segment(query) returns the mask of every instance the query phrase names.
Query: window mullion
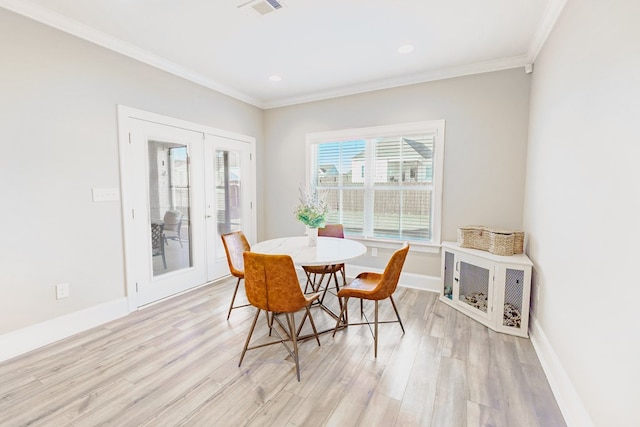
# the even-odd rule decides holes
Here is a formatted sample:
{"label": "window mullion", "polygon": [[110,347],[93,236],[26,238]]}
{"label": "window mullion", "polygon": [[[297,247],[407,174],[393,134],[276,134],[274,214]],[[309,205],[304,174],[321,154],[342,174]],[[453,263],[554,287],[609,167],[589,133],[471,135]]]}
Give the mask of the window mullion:
{"label": "window mullion", "polygon": [[363,225],[363,233],[365,237],[372,237],[374,233],[374,183],[376,170],[375,169],[375,139],[367,139],[365,147],[365,171],[364,194],[364,210],[363,214],[364,218]]}
{"label": "window mullion", "polygon": [[[345,185],[342,168],[339,171],[337,183],[338,185],[338,213],[339,223],[342,224],[344,223],[344,187]],[[338,157],[339,165],[343,165],[344,155],[344,149],[341,144],[339,151]]]}
{"label": "window mullion", "polygon": [[[399,230],[398,230],[400,238],[403,238],[404,230],[404,224],[403,219],[404,207],[403,202],[405,194],[405,181],[404,179],[400,182],[400,186],[397,190],[399,194]],[[404,146],[401,142],[399,145],[399,153],[401,172],[401,176],[406,178],[406,173],[404,163]],[[402,138],[399,139],[402,141]]]}

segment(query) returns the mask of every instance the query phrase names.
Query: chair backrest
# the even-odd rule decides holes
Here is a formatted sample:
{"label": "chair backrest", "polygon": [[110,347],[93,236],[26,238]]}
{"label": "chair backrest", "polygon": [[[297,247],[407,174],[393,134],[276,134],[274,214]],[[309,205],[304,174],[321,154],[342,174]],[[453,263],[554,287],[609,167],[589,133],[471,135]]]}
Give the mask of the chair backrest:
{"label": "chair backrest", "polygon": [[403,246],[394,252],[387,264],[381,279],[373,292],[376,296],[377,299],[385,299],[394,293],[397,286],[404,263],[409,250],[409,242],[404,242]]}
{"label": "chair backrest", "polygon": [[318,228],[318,236],[340,238],[344,238],[344,230],[342,224],[326,224],[324,228]]}
{"label": "chair backrest", "polygon": [[248,301],[254,306],[267,311],[288,313],[297,311],[306,306],[308,303],[302,292],[292,259],[287,255],[273,255],[244,252],[245,278],[245,289]]}
{"label": "chair backrest", "polygon": [[182,220],[183,216],[182,212],[175,210],[170,210],[165,212],[163,220],[164,224],[164,231],[178,231],[181,225]]}
{"label": "chair backrest", "polygon": [[232,275],[236,277],[244,277],[244,265],[243,252],[251,250],[250,245],[243,232],[240,231],[233,232],[221,235],[227,258],[229,268]]}
{"label": "chair backrest", "polygon": [[162,239],[163,229],[163,224],[151,223],[151,231],[152,251],[153,255],[158,255],[162,253],[163,245],[164,243]]}

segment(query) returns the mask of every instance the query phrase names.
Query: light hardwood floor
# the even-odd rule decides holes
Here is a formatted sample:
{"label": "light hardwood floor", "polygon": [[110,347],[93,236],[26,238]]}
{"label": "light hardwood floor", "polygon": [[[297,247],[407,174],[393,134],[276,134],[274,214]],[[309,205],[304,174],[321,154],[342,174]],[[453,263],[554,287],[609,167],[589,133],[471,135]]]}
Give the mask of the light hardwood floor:
{"label": "light hardwood floor", "polygon": [[[338,332],[334,339],[329,332],[320,336],[320,348],[313,339],[300,344],[301,382],[296,380],[294,363],[280,344],[249,351],[240,369],[237,364],[254,312],[252,307],[234,310],[228,322],[226,314],[235,279],[226,279],[157,304],[113,322],[0,364],[0,426],[237,426],[310,426],[319,425],[352,426],[535,426],[548,427],[565,425],[530,340],[495,333],[438,301],[436,294],[398,287],[395,298],[406,328],[404,336],[398,324],[381,325],[378,358],[373,358],[373,340],[367,326],[354,326]],[[320,309],[312,309],[318,327],[330,328],[336,323]],[[264,341],[267,327],[262,315],[253,336]],[[381,318],[393,319],[393,312],[388,300],[381,303]],[[350,301],[350,320],[359,318],[357,301]],[[370,312],[372,303],[364,307]]]}

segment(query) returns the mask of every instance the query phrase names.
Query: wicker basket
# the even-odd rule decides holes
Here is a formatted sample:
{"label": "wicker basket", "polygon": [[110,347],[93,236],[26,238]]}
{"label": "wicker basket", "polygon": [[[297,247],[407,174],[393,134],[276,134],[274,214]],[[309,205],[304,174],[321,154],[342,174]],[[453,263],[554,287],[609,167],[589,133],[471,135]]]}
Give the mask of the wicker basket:
{"label": "wicker basket", "polygon": [[489,237],[485,227],[481,226],[465,226],[463,227],[458,227],[457,234],[457,243],[459,247],[478,249],[487,251],[489,248]]}
{"label": "wicker basket", "polygon": [[523,254],[524,252],[524,232],[520,231],[515,231],[514,233],[513,231],[514,237],[514,254]]}
{"label": "wicker basket", "polygon": [[458,245],[462,247],[484,250],[497,255],[510,255],[523,253],[524,239],[524,233],[520,231],[505,230],[488,228],[483,226],[466,226],[458,228],[457,239]]}
{"label": "wicker basket", "polygon": [[502,230],[494,230],[488,229],[487,233],[489,236],[489,252],[493,254],[506,256],[514,254],[514,234],[510,232]]}

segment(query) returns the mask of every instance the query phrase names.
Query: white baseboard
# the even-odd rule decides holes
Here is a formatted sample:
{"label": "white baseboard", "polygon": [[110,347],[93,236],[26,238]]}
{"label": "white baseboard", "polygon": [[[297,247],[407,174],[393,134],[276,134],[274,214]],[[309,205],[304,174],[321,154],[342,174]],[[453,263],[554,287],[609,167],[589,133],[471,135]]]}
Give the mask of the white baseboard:
{"label": "white baseboard", "polygon": [[539,358],[553,393],[559,406],[568,427],[592,427],[594,425],[566,372],[546,336],[540,325],[532,314],[530,318],[530,339]]}
{"label": "white baseboard", "polygon": [[0,336],[0,362],[4,361],[49,344],[124,316],[129,314],[127,299],[123,298],[91,307],[56,318],[5,334]]}
{"label": "white baseboard", "polygon": [[[431,276],[402,272],[398,285],[400,286],[434,292],[440,292],[440,285],[441,281],[440,277]],[[347,264],[346,267],[346,273],[348,277],[356,277],[359,273],[367,271],[372,272],[382,273],[383,270],[376,269],[369,267]]]}

